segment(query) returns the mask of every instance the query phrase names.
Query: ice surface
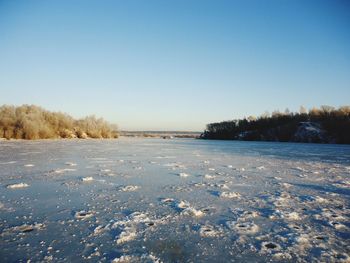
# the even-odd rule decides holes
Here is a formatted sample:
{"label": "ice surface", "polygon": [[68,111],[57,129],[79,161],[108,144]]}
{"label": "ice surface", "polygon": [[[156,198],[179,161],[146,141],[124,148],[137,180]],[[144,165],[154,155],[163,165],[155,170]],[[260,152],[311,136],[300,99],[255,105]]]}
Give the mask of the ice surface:
{"label": "ice surface", "polygon": [[94,262],[349,262],[350,228],[350,146],[334,145],[252,142],[208,141],[189,139],[122,139],[115,140],[86,140],[0,141],[0,250],[1,262],[79,262],[83,261]]}

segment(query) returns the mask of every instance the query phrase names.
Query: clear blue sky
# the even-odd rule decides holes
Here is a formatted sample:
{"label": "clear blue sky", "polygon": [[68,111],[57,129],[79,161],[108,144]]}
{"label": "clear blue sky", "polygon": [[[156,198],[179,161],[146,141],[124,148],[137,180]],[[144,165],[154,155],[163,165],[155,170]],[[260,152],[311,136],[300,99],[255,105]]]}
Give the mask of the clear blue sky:
{"label": "clear blue sky", "polygon": [[119,125],[122,130],[203,130],[206,123],[260,114],[266,111],[290,109],[296,112],[301,104],[308,108],[325,104],[335,106],[350,105],[350,1],[328,0],[279,0],[181,1],[151,1],[112,1],[64,0],[56,1],[0,0],[0,104],[36,104],[50,110],[67,112],[75,117],[95,114]]}

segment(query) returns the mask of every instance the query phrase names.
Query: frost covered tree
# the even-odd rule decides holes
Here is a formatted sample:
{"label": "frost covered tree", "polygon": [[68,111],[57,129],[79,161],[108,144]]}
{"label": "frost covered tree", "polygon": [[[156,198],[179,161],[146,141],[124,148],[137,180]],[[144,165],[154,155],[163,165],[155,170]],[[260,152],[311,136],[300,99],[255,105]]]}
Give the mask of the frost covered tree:
{"label": "frost covered tree", "polygon": [[89,137],[94,138],[114,138],[118,136],[116,126],[110,124],[101,118],[97,118],[94,116],[90,116],[80,120],[76,120],[64,113],[47,111],[40,107],[33,105],[23,105],[18,107],[6,105],[0,107],[0,137],[11,139],[37,139],[60,138],[85,138]]}

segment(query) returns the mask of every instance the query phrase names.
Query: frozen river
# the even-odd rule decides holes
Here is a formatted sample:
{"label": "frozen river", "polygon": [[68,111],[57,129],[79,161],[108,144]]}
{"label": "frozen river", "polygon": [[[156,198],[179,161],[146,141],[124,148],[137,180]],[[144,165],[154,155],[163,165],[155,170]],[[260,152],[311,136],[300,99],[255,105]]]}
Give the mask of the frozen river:
{"label": "frozen river", "polygon": [[122,139],[114,140],[0,141],[0,262],[48,262],[60,262],[176,262],[264,262],[268,261],[285,262],[350,262],[350,146],[336,145],[196,140],[192,139]]}

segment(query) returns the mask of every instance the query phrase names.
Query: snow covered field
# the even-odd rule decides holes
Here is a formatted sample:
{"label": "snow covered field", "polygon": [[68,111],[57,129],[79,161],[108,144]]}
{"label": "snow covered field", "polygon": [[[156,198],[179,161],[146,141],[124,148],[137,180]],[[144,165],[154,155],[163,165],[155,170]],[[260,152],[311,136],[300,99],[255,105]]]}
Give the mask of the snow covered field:
{"label": "snow covered field", "polygon": [[269,261],[284,262],[350,262],[350,146],[283,143],[225,141],[211,141],[188,139],[163,140],[158,139],[123,138],[115,140],[0,141],[0,262],[22,262],[33,261],[76,262],[85,259],[90,262],[263,262]]}

